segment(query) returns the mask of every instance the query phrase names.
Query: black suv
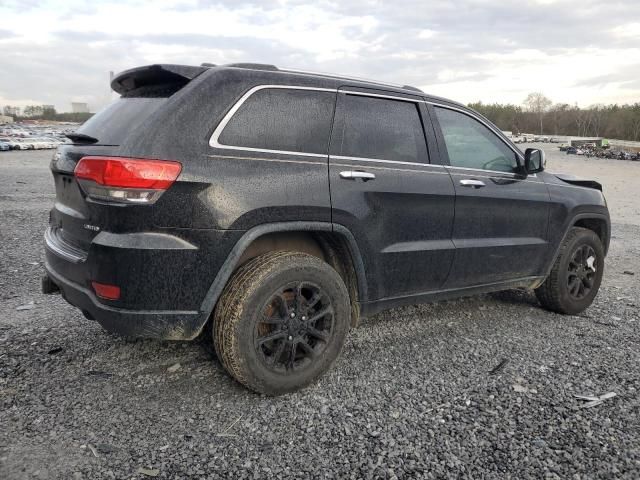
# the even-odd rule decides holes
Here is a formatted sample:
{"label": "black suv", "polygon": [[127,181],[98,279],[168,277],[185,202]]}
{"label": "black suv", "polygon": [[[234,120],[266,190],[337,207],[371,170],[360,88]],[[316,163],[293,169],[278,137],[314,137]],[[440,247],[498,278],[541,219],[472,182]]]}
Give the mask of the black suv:
{"label": "black suv", "polygon": [[230,374],[249,388],[270,394],[288,392],[309,384],[326,370],[339,355],[349,329],[364,317],[388,308],[511,288],[534,288],[541,305],[556,312],[575,314],[590,306],[600,285],[610,236],[610,219],[599,183],[545,172],[543,151],[530,149],[524,154],[488,120],[463,105],[423,93],[419,89],[329,75],[285,70],[258,64],[205,65],[201,66],[153,65],[128,70],[115,77],[111,87],[122,96],[84,124],[72,137],[73,143],[59,147],[51,163],[57,197],[45,235],[47,275],[42,282],[46,293],[60,290],[66,300],[108,330],[130,336],[189,340],[210,329],[218,356]]}

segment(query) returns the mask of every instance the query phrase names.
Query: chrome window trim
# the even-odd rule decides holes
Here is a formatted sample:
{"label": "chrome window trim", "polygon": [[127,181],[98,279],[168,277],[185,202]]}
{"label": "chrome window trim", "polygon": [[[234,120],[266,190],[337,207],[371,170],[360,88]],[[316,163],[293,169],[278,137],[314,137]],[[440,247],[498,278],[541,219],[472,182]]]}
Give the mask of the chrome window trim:
{"label": "chrome window trim", "polygon": [[[521,174],[509,172],[490,170],[469,168],[465,167],[461,167],[446,165],[445,168],[449,169],[455,169],[467,171],[490,173],[494,173],[503,175],[511,177],[525,177]],[[537,174],[528,174],[526,178],[532,177],[533,178],[537,178]]]}
{"label": "chrome window trim", "polygon": [[265,149],[222,144],[218,141],[220,136],[231,119],[247,99],[256,92],[265,89],[283,89],[298,90],[319,91],[336,93],[338,89],[290,85],[257,85],[248,90],[232,107],[225,115],[214,131],[209,141],[209,145],[214,148],[235,150],[293,155],[327,158],[328,154]]}
{"label": "chrome window trim", "polygon": [[352,95],[356,95],[363,96],[380,98],[394,100],[398,100],[413,103],[426,103],[425,101],[419,98],[402,97],[398,96],[389,95],[381,94],[366,92],[362,92],[349,90],[339,89],[337,92]]}
{"label": "chrome window trim", "polygon": [[[247,99],[256,92],[265,89],[288,89],[297,90],[320,91],[372,97],[416,103],[423,103],[456,111],[471,117],[485,126],[490,130],[510,149],[524,161],[522,154],[510,145],[499,135],[497,130],[473,113],[460,108],[423,99],[341,89],[290,85],[265,84],[255,86],[248,90],[232,107],[225,115],[214,131],[208,144],[214,148],[255,152],[294,155],[321,158],[328,158],[340,160],[350,160],[392,164],[453,169],[459,169],[467,171],[488,172],[514,177],[520,176],[518,174],[509,172],[461,167],[429,163],[410,162],[362,157],[321,154],[315,153],[265,149],[221,144],[218,139],[231,119]],[[217,155],[207,155],[213,158]],[[537,177],[533,173],[530,177]],[[406,95],[413,95],[411,92]]]}
{"label": "chrome window trim", "polygon": [[445,167],[442,165],[426,163],[412,162],[401,161],[382,159],[377,159],[365,157],[344,156],[340,155],[330,155],[330,159],[343,160],[348,160],[365,161],[377,163],[387,163],[405,165],[414,165],[432,167]]}
{"label": "chrome window trim", "polygon": [[[370,165],[365,168],[376,170],[388,170],[408,172],[412,172],[430,174],[435,174],[448,175],[447,171],[435,170],[422,169],[400,168],[396,168],[392,166],[372,166]],[[332,167],[340,167],[353,168],[354,164],[332,163],[329,165]],[[426,164],[416,164],[414,163],[410,165],[424,166]]]}
{"label": "chrome window trim", "polygon": [[240,156],[235,156],[215,154],[208,154],[207,157],[221,159],[232,159],[254,161],[281,162],[279,163],[291,163],[311,165],[319,165],[325,167],[327,164],[325,155],[325,161],[300,160],[277,158],[252,157]]}
{"label": "chrome window trim", "polygon": [[[481,178],[494,179],[512,180],[518,182],[533,183],[540,184],[544,185],[544,182],[538,179],[534,180],[530,180],[526,178],[518,177],[514,177],[508,176],[502,177],[495,175],[484,175],[472,174],[467,177],[470,178]],[[450,175],[464,176],[464,173],[460,172],[452,172],[447,168]]]}

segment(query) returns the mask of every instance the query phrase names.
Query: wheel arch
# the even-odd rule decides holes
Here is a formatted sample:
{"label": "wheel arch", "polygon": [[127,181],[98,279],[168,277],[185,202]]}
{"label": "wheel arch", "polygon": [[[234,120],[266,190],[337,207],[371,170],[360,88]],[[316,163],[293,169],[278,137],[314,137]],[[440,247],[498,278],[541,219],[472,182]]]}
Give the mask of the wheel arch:
{"label": "wheel arch", "polygon": [[281,250],[301,251],[321,258],[332,266],[340,274],[348,288],[352,301],[352,325],[357,324],[359,317],[359,303],[367,300],[367,286],[363,261],[357,244],[351,232],[345,227],[327,222],[297,222],[271,223],[257,226],[245,232],[230,252],[211,285],[200,308],[203,315],[202,329],[208,320],[224,288],[236,269],[252,258],[268,251]]}
{"label": "wheel arch", "polygon": [[594,231],[598,236],[602,242],[605,253],[605,255],[608,251],[610,235],[610,224],[604,216],[589,216],[589,214],[584,214],[573,221],[572,227],[582,227]]}
{"label": "wheel arch", "polygon": [[544,273],[544,277],[548,276],[560,252],[561,247],[570,231],[574,227],[586,228],[593,231],[601,239],[606,256],[608,251],[610,240],[610,221],[609,216],[601,213],[596,213],[586,212],[577,214],[571,217],[567,223],[564,231],[556,247]]}

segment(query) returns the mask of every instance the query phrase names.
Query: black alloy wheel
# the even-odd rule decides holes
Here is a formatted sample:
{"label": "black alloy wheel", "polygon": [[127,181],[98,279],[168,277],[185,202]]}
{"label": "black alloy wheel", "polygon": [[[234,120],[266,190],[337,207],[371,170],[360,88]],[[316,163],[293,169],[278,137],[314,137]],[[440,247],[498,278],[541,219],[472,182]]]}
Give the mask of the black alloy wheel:
{"label": "black alloy wheel", "polygon": [[305,369],[324,351],[331,337],[334,324],[334,313],[330,300],[318,285],[308,282],[301,282],[286,286],[275,293],[262,310],[260,320],[256,323],[255,334],[255,347],[259,357],[269,369],[280,372]]}
{"label": "black alloy wheel", "polygon": [[576,300],[580,300],[586,297],[592,290],[596,276],[597,270],[597,258],[594,250],[590,245],[582,244],[576,249],[571,256],[568,264],[567,287],[569,295]]}
{"label": "black alloy wheel", "polygon": [[253,390],[270,395],[278,395],[298,390],[314,382],[328,370],[340,354],[350,327],[352,306],[347,288],[339,273],[324,260],[302,252],[275,251],[260,255],[243,264],[233,275],[224,290],[214,312],[212,333],[217,356],[227,371],[238,381]]}

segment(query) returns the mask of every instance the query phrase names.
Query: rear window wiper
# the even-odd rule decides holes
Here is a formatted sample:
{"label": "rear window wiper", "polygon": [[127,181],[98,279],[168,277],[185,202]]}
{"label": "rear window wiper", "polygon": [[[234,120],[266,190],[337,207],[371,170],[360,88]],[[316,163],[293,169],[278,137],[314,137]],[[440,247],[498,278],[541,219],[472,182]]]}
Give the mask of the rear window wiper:
{"label": "rear window wiper", "polygon": [[75,143],[91,144],[99,142],[98,141],[98,139],[94,137],[85,134],[79,133],[69,133],[64,135]]}

